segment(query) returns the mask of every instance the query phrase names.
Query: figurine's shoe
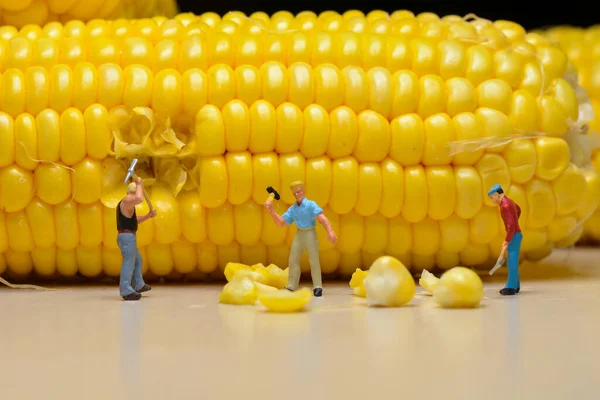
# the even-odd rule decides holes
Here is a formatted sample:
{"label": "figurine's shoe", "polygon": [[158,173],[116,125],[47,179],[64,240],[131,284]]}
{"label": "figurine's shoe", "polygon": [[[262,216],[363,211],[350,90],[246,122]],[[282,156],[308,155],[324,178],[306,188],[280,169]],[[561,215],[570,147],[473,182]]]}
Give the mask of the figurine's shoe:
{"label": "figurine's shoe", "polygon": [[517,288],[516,291],[516,293],[519,293],[520,292],[520,288]]}
{"label": "figurine's shoe", "polygon": [[128,295],[124,296],[123,295],[123,299],[127,301],[134,301],[138,300],[142,297],[140,293],[135,292]]}
{"label": "figurine's shoe", "polygon": [[141,289],[136,292],[141,293],[146,292],[151,290],[151,287],[147,284],[145,284]]}
{"label": "figurine's shoe", "polygon": [[290,292],[294,292],[294,290],[286,286],[284,289],[290,291]]}
{"label": "figurine's shoe", "polygon": [[315,288],[313,292],[315,297],[321,297],[322,295],[322,288],[318,287],[316,288]]}
{"label": "figurine's shoe", "polygon": [[500,294],[503,295],[514,295],[517,293],[517,289],[508,288],[504,288],[500,290]]}

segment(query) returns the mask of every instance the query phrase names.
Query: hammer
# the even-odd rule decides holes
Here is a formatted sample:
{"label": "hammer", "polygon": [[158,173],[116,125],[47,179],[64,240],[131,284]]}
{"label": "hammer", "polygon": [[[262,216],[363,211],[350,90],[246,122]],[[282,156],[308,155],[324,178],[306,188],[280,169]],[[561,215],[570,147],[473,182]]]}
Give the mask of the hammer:
{"label": "hammer", "polygon": [[272,187],[270,186],[266,188],[266,190],[269,194],[269,195],[266,202],[271,202],[274,200],[272,199],[279,200],[280,200],[280,196],[279,193]]}
{"label": "hammer", "polygon": [[[126,185],[130,178],[137,178],[137,176],[134,171],[138,160],[137,158],[134,158],[131,163],[124,181],[124,185],[125,183]],[[143,192],[145,199],[148,204],[150,212],[154,210],[152,203],[147,193],[145,188],[143,188]]]}

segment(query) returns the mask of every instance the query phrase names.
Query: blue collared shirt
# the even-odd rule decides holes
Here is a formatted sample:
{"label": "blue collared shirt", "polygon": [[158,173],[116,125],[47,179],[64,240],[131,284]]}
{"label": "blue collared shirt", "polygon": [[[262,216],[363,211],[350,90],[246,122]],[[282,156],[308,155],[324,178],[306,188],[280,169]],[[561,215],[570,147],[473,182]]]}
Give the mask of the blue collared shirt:
{"label": "blue collared shirt", "polygon": [[323,212],[323,211],[316,202],[304,198],[299,206],[297,202],[296,202],[291,206],[288,209],[282,216],[287,225],[296,222],[297,227],[305,229],[308,228],[312,228],[316,226],[316,217]]}

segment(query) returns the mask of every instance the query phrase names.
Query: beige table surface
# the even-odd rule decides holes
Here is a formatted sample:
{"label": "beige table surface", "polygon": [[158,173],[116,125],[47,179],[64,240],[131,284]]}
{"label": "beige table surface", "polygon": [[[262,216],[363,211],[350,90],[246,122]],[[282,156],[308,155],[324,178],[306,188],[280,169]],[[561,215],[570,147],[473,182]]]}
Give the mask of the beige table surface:
{"label": "beige table surface", "polygon": [[480,308],[471,310],[446,310],[437,308],[420,287],[409,307],[390,309],[370,309],[361,300],[353,297],[347,283],[325,284],[324,298],[312,301],[308,312],[287,315],[271,314],[256,307],[218,305],[220,285],[156,286],[139,302],[121,302],[116,286],[67,287],[57,293],[0,288],[0,348],[0,400],[54,399],[207,399],[291,399],[445,399],[600,399],[600,250],[560,250],[541,263],[522,266],[522,292],[518,297],[504,298],[498,294],[506,276],[485,280],[485,297]]}

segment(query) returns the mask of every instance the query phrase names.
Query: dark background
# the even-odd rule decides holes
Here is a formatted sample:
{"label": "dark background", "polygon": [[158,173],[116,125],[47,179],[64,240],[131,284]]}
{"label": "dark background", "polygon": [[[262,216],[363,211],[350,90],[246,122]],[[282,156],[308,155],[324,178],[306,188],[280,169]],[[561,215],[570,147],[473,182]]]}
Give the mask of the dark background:
{"label": "dark background", "polygon": [[452,14],[463,16],[473,12],[480,17],[493,20],[506,19],[520,23],[527,30],[549,26],[565,24],[585,27],[600,23],[600,2],[592,0],[564,1],[554,3],[550,1],[504,1],[500,0],[490,1],[451,1],[429,0],[411,1],[395,0],[361,0],[335,1],[331,0],[281,1],[274,0],[270,1],[261,0],[255,1],[225,0],[206,1],[194,0],[178,0],[181,12],[193,12],[197,14],[210,11],[223,15],[230,11],[241,11],[248,15],[256,11],[263,11],[271,15],[277,11],[287,10],[295,14],[301,11],[310,10],[318,14],[323,11],[330,10],[336,11],[341,13],[351,9],[358,9],[366,13],[371,10],[380,9],[390,12],[401,9],[408,9],[416,14],[427,11],[433,12],[441,16]]}

